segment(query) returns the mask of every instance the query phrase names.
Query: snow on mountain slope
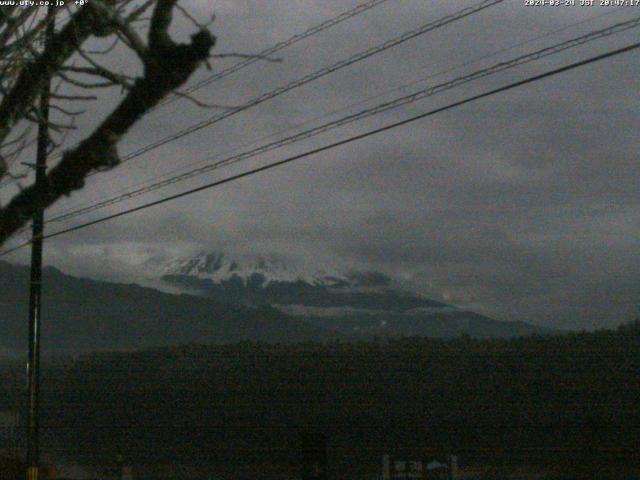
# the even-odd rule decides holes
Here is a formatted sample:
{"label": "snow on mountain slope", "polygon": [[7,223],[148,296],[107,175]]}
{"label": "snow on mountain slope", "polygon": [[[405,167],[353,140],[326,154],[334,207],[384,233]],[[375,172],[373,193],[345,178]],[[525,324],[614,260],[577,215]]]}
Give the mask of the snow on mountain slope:
{"label": "snow on mountain slope", "polygon": [[343,307],[376,311],[391,310],[406,311],[420,307],[442,309],[446,305],[422,297],[413,291],[399,288],[388,275],[378,272],[362,272],[336,268],[318,267],[309,262],[303,263],[286,260],[280,255],[231,255],[219,252],[200,254],[192,258],[174,260],[168,263],[161,272],[161,279],[168,284],[183,287],[191,292],[229,302],[250,305],[268,304],[275,306]]}
{"label": "snow on mountain slope", "polygon": [[349,269],[314,265],[311,260],[304,263],[294,262],[279,254],[232,255],[218,251],[170,261],[161,272],[162,280],[170,285],[181,286],[190,292],[223,302],[248,306],[268,305],[309,325],[353,338],[366,339],[381,336],[425,336],[448,338],[466,334],[479,338],[510,336],[538,332],[534,326],[497,321],[470,311],[424,297],[412,289],[399,288],[400,282],[380,272],[360,272]]}
{"label": "snow on mountain slope", "polygon": [[161,272],[162,276],[173,275],[181,275],[210,280],[217,283],[236,277],[246,282],[257,275],[263,276],[263,286],[275,282],[302,282],[317,286],[337,286],[351,282],[349,275],[339,272],[335,269],[292,262],[277,254],[228,255],[222,252],[203,252],[193,257],[177,259],[169,262]]}

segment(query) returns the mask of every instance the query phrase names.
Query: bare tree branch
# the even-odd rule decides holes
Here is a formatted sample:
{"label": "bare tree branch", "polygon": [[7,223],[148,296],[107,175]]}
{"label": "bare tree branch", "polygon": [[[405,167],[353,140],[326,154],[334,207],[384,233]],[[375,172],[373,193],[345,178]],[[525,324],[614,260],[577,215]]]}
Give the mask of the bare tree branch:
{"label": "bare tree branch", "polygon": [[92,0],[92,6],[101,12],[100,13],[110,20],[108,21],[117,26],[117,33],[123,36],[129,46],[137,53],[140,58],[144,60],[147,55],[147,47],[136,31],[126,22],[121,19],[113,9],[106,5],[100,0]]}
{"label": "bare tree branch", "polygon": [[95,83],[90,82],[86,82],[71,77],[67,75],[62,72],[57,72],[56,75],[60,77],[63,81],[72,85],[85,89],[107,88],[111,88],[118,85],[121,82],[116,82],[110,81]]}
{"label": "bare tree branch", "polygon": [[191,95],[180,91],[176,90],[171,93],[177,96],[185,99],[191,102],[200,107],[209,109],[213,109],[232,110],[238,106],[221,105],[219,104],[214,104],[203,102],[197,99]]}
{"label": "bare tree branch", "polygon": [[98,97],[94,95],[71,95],[52,93],[50,96],[55,99],[73,101],[86,101],[97,100]]}
{"label": "bare tree branch", "polygon": [[54,110],[58,111],[63,114],[69,116],[78,116],[83,114],[87,112],[85,110],[73,111],[64,108],[59,106],[60,105],[51,105],[48,107],[52,110]]}
{"label": "bare tree branch", "polygon": [[[96,130],[78,145],[64,153],[59,163],[47,173],[45,188],[41,191],[35,186],[26,188],[12,198],[8,204],[0,209],[0,244],[27,223],[38,207],[46,208],[59,199],[83,187],[86,176],[91,172],[115,167],[119,162],[116,145],[122,137],[142,116],[156,105],[166,96],[181,86],[208,57],[216,39],[206,30],[201,30],[193,35],[189,44],[177,44],[171,39],[168,30],[176,0],[156,0],[149,28],[143,75],[137,79],[116,108],[99,126]],[[40,84],[59,70],[81,42],[90,34],[89,24],[96,19],[96,9],[83,8],[70,21],[74,26],[67,26],[57,35],[53,47],[41,55],[28,69],[33,71],[35,78],[30,81],[22,76],[19,81],[37,92]],[[0,106],[0,141],[4,140],[17,120],[26,116],[34,99],[19,100],[13,89]],[[75,97],[57,94],[58,98],[71,98]],[[105,20],[109,23],[112,17]],[[78,31],[73,33],[75,27]]]}
{"label": "bare tree branch", "polygon": [[112,42],[108,47],[103,50],[84,50],[84,53],[88,55],[105,55],[111,52],[118,44],[120,42],[120,38],[116,35]]}
{"label": "bare tree branch", "polygon": [[103,21],[92,6],[88,4],[80,9],[60,32],[56,33],[49,48],[43,52],[33,61],[26,64],[9,92],[4,96],[0,105],[0,144],[4,141],[18,121],[25,117],[31,106],[35,102],[42,87],[64,63],[92,33],[96,25],[102,25]]}

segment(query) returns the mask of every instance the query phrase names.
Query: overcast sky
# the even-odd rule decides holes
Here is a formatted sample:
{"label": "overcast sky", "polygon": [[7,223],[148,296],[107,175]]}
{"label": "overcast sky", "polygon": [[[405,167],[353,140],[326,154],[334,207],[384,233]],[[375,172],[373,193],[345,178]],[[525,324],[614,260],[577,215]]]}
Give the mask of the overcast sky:
{"label": "overcast sky", "polygon": [[[638,131],[640,55],[633,52],[489,98],[262,174],[46,242],[45,261],[70,273],[129,282],[153,276],[154,268],[167,258],[210,249],[249,252],[271,252],[353,268],[384,271],[414,285],[425,295],[505,320],[523,320],[540,325],[569,328],[608,327],[629,319],[640,297],[640,172]],[[570,38],[640,15],[640,7],[527,7],[522,0],[511,0],[415,39],[142,156],[112,172],[93,176],[85,190],[59,203],[48,215],[105,198],[179,168],[184,169],[217,155],[223,157],[340,116]],[[198,100],[236,106],[259,94],[471,4],[470,0],[389,0],[382,5],[280,52],[281,63],[259,62],[196,93]],[[357,5],[356,0],[242,0],[194,1],[183,4],[200,19],[216,13],[212,30],[218,38],[217,52],[255,53]],[[473,83],[237,165],[95,212],[67,225],[149,201],[440,106],[543,71],[637,41],[638,28]],[[123,154],[217,113],[182,100],[153,112],[129,134],[119,149]],[[118,97],[116,92],[95,106],[74,138],[81,138]],[[177,17],[173,33],[183,39],[194,27]],[[123,51],[111,64],[137,69],[134,59]],[[214,71],[238,60],[214,60]],[[211,74],[204,69],[193,78],[194,82]],[[469,62],[504,49],[497,55],[473,63]],[[429,80],[389,92],[430,76]],[[26,251],[11,258],[23,262]],[[306,122],[338,110],[324,119]]]}

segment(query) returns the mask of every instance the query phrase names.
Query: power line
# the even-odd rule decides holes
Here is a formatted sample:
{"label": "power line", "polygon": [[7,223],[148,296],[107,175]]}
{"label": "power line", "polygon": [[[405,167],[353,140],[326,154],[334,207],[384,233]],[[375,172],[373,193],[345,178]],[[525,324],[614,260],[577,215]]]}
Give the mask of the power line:
{"label": "power line", "polygon": [[[354,64],[417,37],[479,12],[490,7],[505,1],[506,0],[485,0],[473,6],[464,8],[454,13],[406,32],[382,43],[306,75],[298,79],[256,97],[241,105],[214,116],[142,147],[123,156],[120,163],[124,163],[166,144],[177,140],[197,131],[215,124],[241,112],[330,74],[341,69]],[[96,171],[88,175],[90,176],[100,173]]]}
{"label": "power line", "polygon": [[[500,49],[491,53],[486,54],[434,73],[422,78],[400,86],[389,89],[346,106],[322,114],[313,118],[276,132],[259,138],[251,142],[245,142],[239,147],[245,147],[257,144],[261,141],[276,137],[280,134],[301,128],[314,122],[365,104],[390,93],[397,92],[418,84],[478,62],[485,59],[491,58],[524,45],[556,34],[577,26],[617,13],[619,11],[611,10],[604,13],[596,15],[580,21],[569,24],[563,27]],[[125,194],[132,193],[126,191],[130,188],[143,188],[147,182],[157,180],[174,178],[174,174],[190,166],[186,165],[147,179],[130,187],[117,190],[111,194]],[[47,221],[54,222],[63,220],[69,214],[85,212],[85,208],[96,206],[103,203],[90,201],[82,204],[77,204]],[[193,166],[208,163],[211,159],[197,161]],[[145,187],[154,186],[152,184]]]}
{"label": "power line", "polygon": [[[506,0],[485,0],[475,5],[461,9],[454,13],[443,17],[435,21],[428,23],[389,40],[304,76],[287,84],[258,96],[239,106],[228,110],[142,147],[121,157],[121,164],[131,160],[157,148],[224,120],[232,116],[325,76],[401,44],[414,38],[432,31],[505,1]],[[99,173],[99,171],[94,171],[86,176],[90,177]],[[61,157],[63,153],[59,153],[55,158]]]}
{"label": "power line", "polygon": [[[248,58],[229,67],[183,90],[182,94],[188,94],[228,76],[264,58],[269,57],[278,52],[302,40],[334,26],[348,19],[358,15],[375,7],[383,3],[388,0],[370,0],[359,5],[352,9],[312,27],[301,33],[297,34],[262,51],[255,56]],[[166,99],[159,104],[156,108],[182,98],[179,96],[174,96]]]}
{"label": "power line", "polygon": [[[414,122],[470,103],[475,101],[565,72],[640,48],[640,41],[633,44],[555,69],[470,97],[388,125],[381,127],[320,147],[259,167],[195,188],[129,209],[43,236],[43,240],[59,236],[139,211],[228,183],[302,159],[316,154],[406,125]],[[29,244],[30,241],[0,253],[0,258]]]}
{"label": "power line", "polygon": [[640,16],[635,19],[630,20],[565,41],[555,45],[531,52],[454,79],[395,99],[307,130],[296,134],[226,158],[212,164],[197,168],[161,181],[61,215],[49,219],[46,223],[62,221],[127,200],[172,184],[183,181],[267,152],[285,146],[313,137],[326,132],[389,110],[412,103],[459,86],[548,56],[557,54],[571,48],[640,26]]}
{"label": "power line", "polygon": [[[188,94],[213,83],[276,53],[296,43],[330,28],[339,24],[349,19],[372,9],[389,0],[369,0],[351,9],[325,21],[268,48],[227,68],[192,86],[185,89],[182,93]],[[184,97],[173,94],[173,96],[165,99],[149,111],[152,111],[161,106],[182,98]],[[12,183],[11,179],[4,182],[0,182],[0,189]],[[60,153],[54,157],[59,158],[62,154]],[[67,18],[72,16],[70,13]]]}

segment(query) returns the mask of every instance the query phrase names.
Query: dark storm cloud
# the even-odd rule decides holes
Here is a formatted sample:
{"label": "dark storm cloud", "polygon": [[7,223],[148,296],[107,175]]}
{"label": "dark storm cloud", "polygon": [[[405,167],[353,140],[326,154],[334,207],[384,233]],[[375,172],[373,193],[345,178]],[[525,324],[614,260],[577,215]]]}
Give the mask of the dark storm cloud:
{"label": "dark storm cloud", "polygon": [[[518,319],[551,326],[582,328],[614,325],[624,320],[638,299],[640,263],[636,257],[640,235],[640,178],[637,80],[640,76],[638,54],[630,54],[483,100],[388,133],[220,188],[50,241],[48,261],[77,273],[121,279],[132,278],[166,258],[204,248],[280,251],[299,257],[322,257],[339,264],[388,272],[420,288],[425,294],[504,319]],[[529,8],[513,0],[419,38],[168,145],[113,172],[92,179],[88,189],[55,207],[60,210],[129,188],[149,178],[218,155],[235,154],[258,140],[310,119],[524,41],[604,13],[608,15],[530,43],[341,112],[345,114],[406,93],[639,14],[639,9]],[[198,93],[200,100],[235,106],[261,93],[469,4],[462,1],[392,1],[281,53],[282,63],[259,63]],[[253,53],[357,4],[354,0],[262,2],[229,0],[214,3],[219,51]],[[481,81],[271,154],[240,166],[169,188],[144,198],[148,201],[256,164],[306,150],[417,113],[631,42],[638,34],[632,31]],[[126,152],[217,113],[177,101],[137,125],[120,148]],[[192,2],[191,7],[203,17],[213,9],[209,2]],[[178,17],[174,33],[185,38],[191,27]],[[116,205],[100,213],[115,212],[124,205]],[[204,70],[193,81],[207,77]]]}

